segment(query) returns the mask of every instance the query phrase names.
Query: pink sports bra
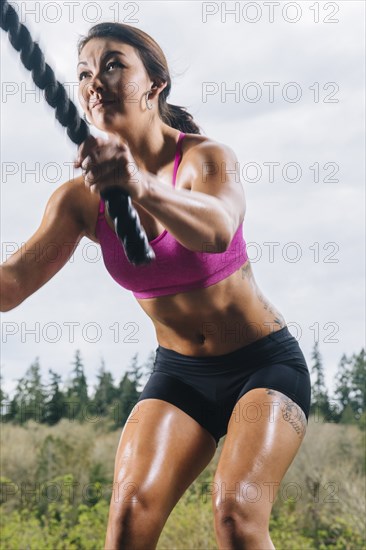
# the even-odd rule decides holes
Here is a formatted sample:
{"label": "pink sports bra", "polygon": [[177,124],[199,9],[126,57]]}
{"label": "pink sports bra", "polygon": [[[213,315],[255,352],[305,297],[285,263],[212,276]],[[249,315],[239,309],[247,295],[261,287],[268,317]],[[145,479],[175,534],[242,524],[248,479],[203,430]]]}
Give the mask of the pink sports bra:
{"label": "pink sports bra", "polygon": [[[159,296],[175,294],[212,285],[227,277],[237,270],[247,259],[246,245],[243,235],[242,223],[238,228],[227,250],[221,253],[199,252],[191,251],[178,242],[166,229],[155,238],[149,241],[155,253],[156,258],[149,265],[135,266],[128,261],[122,245],[115,233],[104,218],[105,204],[101,198],[99,208],[99,213],[96,228],[96,236],[100,242],[104,263],[112,278],[121,286],[132,291],[137,299],[151,298]],[[182,156],[181,144],[185,134],[181,132],[178,139],[173,172],[173,187],[175,187],[176,175]]]}

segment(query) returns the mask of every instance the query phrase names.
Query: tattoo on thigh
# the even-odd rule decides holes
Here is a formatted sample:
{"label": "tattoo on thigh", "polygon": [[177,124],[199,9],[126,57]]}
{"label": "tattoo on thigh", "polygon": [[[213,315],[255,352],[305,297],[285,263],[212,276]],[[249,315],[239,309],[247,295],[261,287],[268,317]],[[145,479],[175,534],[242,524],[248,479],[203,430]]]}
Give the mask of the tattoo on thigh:
{"label": "tattoo on thigh", "polygon": [[266,388],[266,393],[269,395],[274,395],[278,397],[280,401],[283,419],[289,423],[300,437],[303,437],[306,431],[306,417],[304,411],[293,401],[287,396],[281,392],[268,388]]}

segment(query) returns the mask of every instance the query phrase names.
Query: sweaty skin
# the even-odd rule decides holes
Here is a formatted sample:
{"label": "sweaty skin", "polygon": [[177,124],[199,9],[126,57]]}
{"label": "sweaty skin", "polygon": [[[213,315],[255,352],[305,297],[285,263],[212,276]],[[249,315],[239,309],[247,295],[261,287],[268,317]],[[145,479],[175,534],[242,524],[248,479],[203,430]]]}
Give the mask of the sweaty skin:
{"label": "sweaty skin", "polygon": [[[191,250],[202,250],[202,242],[226,245],[245,216],[245,196],[236,174],[237,158],[227,147],[201,135],[187,133],[182,144],[182,158],[177,173],[175,190],[171,185],[178,133],[178,129],[163,122],[159,115],[158,98],[168,83],[147,72],[138,53],[129,45],[117,40],[93,38],[81,50],[78,63],[79,99],[85,114],[94,126],[112,137],[123,138],[143,177],[134,188],[128,170],[120,170],[118,185],[128,192],[149,240],[156,238],[165,228],[180,242]],[[212,433],[178,406],[159,398],[142,399],[131,412],[123,427],[115,459],[113,485],[104,550],[127,548],[138,550],[155,550],[161,532],[172,510],[184,493],[215,455],[216,443]],[[269,522],[272,506],[280,483],[298,451],[306,429],[305,412],[285,394],[267,387],[264,381],[264,386],[247,391],[237,402],[231,415],[212,485],[219,490],[211,492],[218,548],[275,549],[269,534]],[[160,345],[186,355],[201,357],[222,355],[243,347],[285,326],[285,319],[264,296],[257,285],[248,260],[230,276],[211,286],[177,294],[138,300],[139,305],[151,319]],[[86,173],[58,188],[48,202],[39,228],[23,247],[0,266],[0,311],[9,311],[35,292],[62,268],[84,236],[98,243],[95,231],[98,217],[101,189],[114,183],[111,172],[122,166],[128,155],[112,143],[83,143],[76,164]],[[256,502],[223,497],[221,489],[254,483],[265,489],[271,486],[271,497],[266,491]],[[226,167],[225,182],[214,173],[206,179],[202,177],[202,167],[208,164]],[[241,413],[254,402],[261,411],[274,411],[270,418],[262,413],[254,423]],[[92,168],[83,166],[88,155],[95,154],[97,168],[110,167],[100,171],[100,180],[96,184]],[[51,262],[45,252],[50,242],[59,246],[60,254]],[[130,101],[131,82],[138,101]],[[152,108],[147,107],[144,95],[148,92]],[[114,226],[106,211],[106,221],[114,232]],[[23,254],[26,250],[38,250],[37,255]]]}
{"label": "sweaty skin", "polygon": [[[225,354],[235,350],[284,327],[286,323],[281,313],[271,304],[258,287],[251,268],[250,260],[247,260],[238,270],[224,280],[205,288],[197,289],[177,294],[137,300],[140,306],[153,322],[158,343],[162,346],[187,355],[204,356]],[[188,134],[183,144],[183,157],[177,173],[176,188],[189,188],[189,177],[185,178],[185,174],[189,174],[189,160],[185,161],[187,150],[206,139],[202,136]],[[153,239],[163,231],[163,225],[138,203],[132,201],[149,240]],[[99,194],[90,194],[87,212],[87,236],[95,242],[99,242],[95,234],[96,221],[98,214]],[[160,181],[171,187],[173,165],[170,161],[159,173]],[[107,222],[113,231],[114,226],[106,209],[105,214]],[[213,225],[216,219],[212,219]]]}
{"label": "sweaty skin", "polygon": [[[86,115],[96,127],[112,135],[123,136],[129,146],[133,158],[139,167],[158,178],[159,183],[171,187],[177,130],[168,126],[160,120],[155,111],[146,111],[143,92],[150,90],[149,98],[156,107],[157,97],[167,84],[150,77],[146,72],[140,58],[131,46],[112,40],[93,39],[84,46],[80,58],[82,63],[79,68],[79,98]],[[229,277],[209,287],[171,295],[138,300],[139,305],[151,319],[154,325],[158,342],[162,346],[187,355],[203,356],[223,354],[235,350],[285,326],[285,319],[263,295],[255,282],[249,260]],[[201,174],[197,172],[197,165],[191,160],[197,150],[214,141],[202,135],[188,133],[183,141],[181,162],[178,169],[176,181],[176,190],[183,189],[195,192],[191,187],[205,193],[205,208],[192,205],[195,212],[193,218],[189,213],[190,205],[183,208],[182,223],[175,223],[174,231],[186,239],[188,232],[179,228],[188,220],[192,227],[202,227],[202,240],[206,241],[212,238],[211,227],[223,235],[225,225],[222,207],[217,208],[217,200],[209,196],[211,185],[217,190],[221,185],[217,181],[207,184],[207,194]],[[131,199],[149,240],[159,235],[164,229],[151,200],[137,199],[131,195]],[[226,205],[230,204],[230,220],[226,216],[226,223],[238,222],[240,208],[243,220],[245,212],[245,197],[239,190],[240,183],[226,182],[220,194]],[[85,222],[87,229],[86,236],[96,242],[95,228],[98,215],[99,193],[90,193],[86,202]],[[231,170],[235,167],[235,157],[222,149],[217,161],[218,166],[224,164]],[[93,108],[94,100],[104,95],[107,99],[118,99],[106,108]],[[130,102],[126,85],[132,82],[137,86],[139,101]],[[103,57],[107,50],[121,50],[124,55],[120,56]],[[166,207],[179,218],[180,211],[171,202]],[[106,220],[113,231],[114,226],[106,211]],[[165,203],[161,193],[155,207]]]}

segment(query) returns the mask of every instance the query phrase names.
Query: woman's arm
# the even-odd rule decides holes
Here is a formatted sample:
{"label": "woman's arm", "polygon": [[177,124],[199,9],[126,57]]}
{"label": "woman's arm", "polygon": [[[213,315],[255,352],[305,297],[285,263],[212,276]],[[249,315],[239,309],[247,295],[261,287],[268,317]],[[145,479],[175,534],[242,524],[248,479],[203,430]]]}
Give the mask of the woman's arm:
{"label": "woman's arm", "polygon": [[6,261],[0,265],[0,311],[4,312],[13,309],[35,292],[56,274],[66,263],[72,255],[80,240],[85,234],[85,225],[82,211],[83,199],[85,200],[85,188],[72,180],[65,183],[55,190],[48,200],[40,226],[31,238],[16,252]]}
{"label": "woman's arm", "polygon": [[183,188],[176,189],[162,184],[155,175],[145,172],[140,175],[143,180],[144,193],[136,201],[159,220],[164,227],[184,246],[192,251],[218,253],[225,251],[229,245],[239,225],[244,219],[246,205],[243,187],[240,181],[240,174],[239,165],[236,156],[230,148],[218,143],[203,142],[188,151],[183,157],[181,170],[184,186],[186,181],[191,190]]}

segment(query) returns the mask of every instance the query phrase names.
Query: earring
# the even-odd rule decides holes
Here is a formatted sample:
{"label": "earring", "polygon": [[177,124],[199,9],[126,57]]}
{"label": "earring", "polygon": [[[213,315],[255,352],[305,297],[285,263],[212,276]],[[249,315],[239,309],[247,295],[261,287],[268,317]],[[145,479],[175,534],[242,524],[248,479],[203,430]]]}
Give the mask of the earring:
{"label": "earring", "polygon": [[84,112],[83,118],[86,123],[90,126],[91,124],[88,120],[85,113]]}
{"label": "earring", "polygon": [[151,91],[152,90],[150,90],[146,92],[145,97],[146,105],[147,109],[152,110],[153,106],[151,102],[150,102],[148,98]]}

